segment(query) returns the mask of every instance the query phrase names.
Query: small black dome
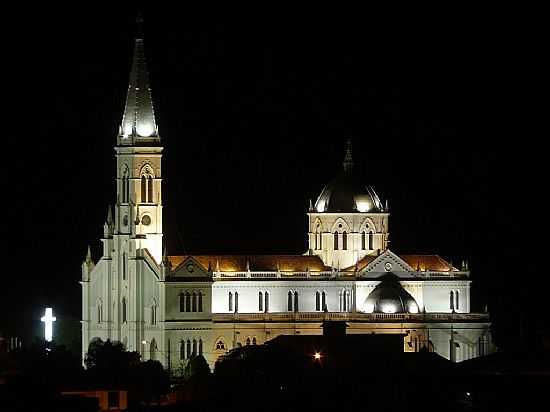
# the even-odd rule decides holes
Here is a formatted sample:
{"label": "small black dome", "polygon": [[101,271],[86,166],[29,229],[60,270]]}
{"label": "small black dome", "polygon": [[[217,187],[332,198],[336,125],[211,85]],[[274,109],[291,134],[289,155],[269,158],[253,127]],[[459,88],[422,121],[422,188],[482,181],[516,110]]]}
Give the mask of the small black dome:
{"label": "small black dome", "polygon": [[380,277],[381,282],[368,296],[363,307],[363,311],[369,313],[419,313],[419,308],[415,300],[401,285],[397,276],[390,273]]}

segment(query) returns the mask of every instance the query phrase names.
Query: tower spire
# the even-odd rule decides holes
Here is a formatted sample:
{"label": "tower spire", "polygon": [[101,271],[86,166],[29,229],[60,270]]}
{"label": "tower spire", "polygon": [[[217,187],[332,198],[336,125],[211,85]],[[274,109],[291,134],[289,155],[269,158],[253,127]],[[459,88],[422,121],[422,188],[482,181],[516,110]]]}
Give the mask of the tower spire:
{"label": "tower spire", "polygon": [[343,167],[345,172],[347,173],[351,172],[352,168],[353,168],[352,151],[352,142],[351,138],[348,138],[346,144],[347,142],[347,145],[345,157],[343,163]]}
{"label": "tower spire", "polygon": [[149,84],[149,78],[144,51],[143,40],[143,19],[139,13],[136,19],[136,33],[134,41],[134,49],[132,66],[130,76],[125,108],[120,131],[119,144],[132,144],[140,140],[144,140],[148,142],[155,141],[159,141],[151,94],[151,90]]}

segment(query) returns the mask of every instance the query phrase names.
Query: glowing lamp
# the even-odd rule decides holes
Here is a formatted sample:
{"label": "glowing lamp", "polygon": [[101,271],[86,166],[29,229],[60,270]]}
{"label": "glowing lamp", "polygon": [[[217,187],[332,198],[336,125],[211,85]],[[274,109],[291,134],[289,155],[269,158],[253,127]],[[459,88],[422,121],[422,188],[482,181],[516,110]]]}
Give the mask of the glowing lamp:
{"label": "glowing lamp", "polygon": [[320,200],[317,205],[317,212],[319,213],[323,213],[325,208],[325,206],[324,201]]}
{"label": "glowing lamp", "polygon": [[151,136],[154,132],[154,128],[152,124],[148,123],[145,123],[141,124],[141,123],[137,125],[136,130],[137,134],[142,137],[147,137]]}
{"label": "glowing lamp", "polygon": [[382,305],[381,309],[383,313],[394,313],[396,312],[396,308],[395,305],[391,304],[385,304],[383,305]]}
{"label": "glowing lamp", "polygon": [[51,342],[53,338],[53,322],[56,321],[56,317],[53,316],[53,312],[52,308],[46,308],[45,311],[45,315],[40,319],[45,325],[45,339],[47,342]]}
{"label": "glowing lamp", "polygon": [[362,213],[364,213],[369,212],[369,211],[371,208],[371,206],[369,202],[367,201],[357,201],[356,204],[357,210]]}
{"label": "glowing lamp", "polygon": [[370,303],[366,303],[364,307],[364,312],[367,313],[373,313],[374,309],[374,304]]}
{"label": "glowing lamp", "polygon": [[321,358],[321,354],[318,352],[317,351],[314,355],[314,359],[316,360],[320,360]]}

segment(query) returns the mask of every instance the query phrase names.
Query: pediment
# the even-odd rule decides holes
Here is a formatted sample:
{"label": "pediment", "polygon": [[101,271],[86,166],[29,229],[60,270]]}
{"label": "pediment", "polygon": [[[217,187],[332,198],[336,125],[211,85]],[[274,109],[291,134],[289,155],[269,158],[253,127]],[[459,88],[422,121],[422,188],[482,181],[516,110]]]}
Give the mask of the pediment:
{"label": "pediment", "polygon": [[175,268],[171,272],[171,276],[175,277],[198,278],[210,278],[212,275],[212,273],[194,258],[191,255],[184,260]]}
{"label": "pediment", "polygon": [[378,277],[383,274],[391,272],[392,273],[399,277],[409,277],[414,276],[415,270],[397,255],[388,249],[380,255],[378,256],[364,268],[359,272],[359,277]]}

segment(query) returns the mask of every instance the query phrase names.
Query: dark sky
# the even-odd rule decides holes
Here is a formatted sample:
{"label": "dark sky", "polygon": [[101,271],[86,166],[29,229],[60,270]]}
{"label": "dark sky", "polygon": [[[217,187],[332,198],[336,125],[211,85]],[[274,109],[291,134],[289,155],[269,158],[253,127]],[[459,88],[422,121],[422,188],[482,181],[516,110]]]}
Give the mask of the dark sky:
{"label": "dark sky", "polygon": [[[145,45],[158,124],[165,148],[164,165],[165,238],[169,253],[302,253],[306,248],[307,206],[341,167],[345,138],[352,137],[356,172],[390,204],[391,248],[398,253],[436,253],[456,263],[470,259],[476,309],[489,302],[503,331],[516,327],[509,314],[538,289],[512,283],[518,274],[508,262],[521,262],[525,217],[509,215],[509,206],[521,207],[516,188],[530,178],[522,153],[527,140],[512,133],[510,102],[518,88],[513,63],[514,50],[506,35],[480,18],[444,13],[437,19],[411,19],[373,12],[364,16],[347,9],[344,14],[276,16],[259,11],[255,18],[215,18],[209,13],[145,8]],[[7,210],[2,276],[0,329],[24,335],[44,304],[53,305],[60,316],[80,318],[80,265],[89,243],[97,260],[107,205],[114,202],[114,141],[121,119],[130,68],[135,16],[132,11],[95,8],[67,11],[50,6],[30,14],[18,9],[11,15],[18,27],[5,34],[4,102],[8,102],[4,179]],[[512,174],[503,158],[512,153],[516,156]],[[532,268],[524,261],[526,277]]]}

